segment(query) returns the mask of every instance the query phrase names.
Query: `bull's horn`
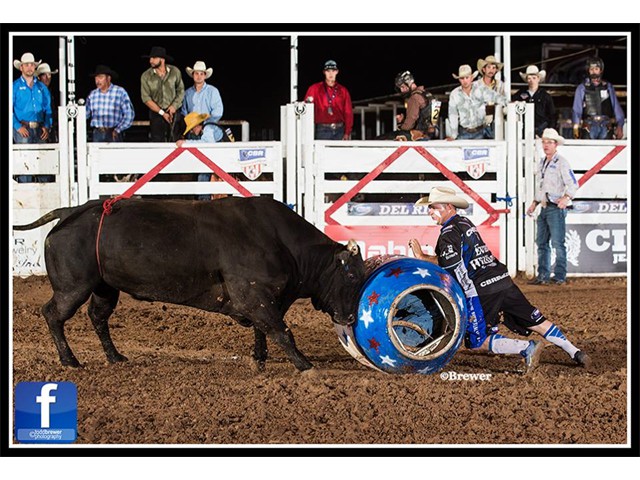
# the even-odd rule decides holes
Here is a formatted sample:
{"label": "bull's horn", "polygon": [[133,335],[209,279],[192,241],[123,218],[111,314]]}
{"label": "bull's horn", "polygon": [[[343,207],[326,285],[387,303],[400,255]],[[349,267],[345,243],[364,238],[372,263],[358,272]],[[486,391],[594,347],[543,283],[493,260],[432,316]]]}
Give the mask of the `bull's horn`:
{"label": "bull's horn", "polygon": [[355,240],[351,239],[350,239],[347,245],[347,250],[354,256],[359,254],[359,248]]}

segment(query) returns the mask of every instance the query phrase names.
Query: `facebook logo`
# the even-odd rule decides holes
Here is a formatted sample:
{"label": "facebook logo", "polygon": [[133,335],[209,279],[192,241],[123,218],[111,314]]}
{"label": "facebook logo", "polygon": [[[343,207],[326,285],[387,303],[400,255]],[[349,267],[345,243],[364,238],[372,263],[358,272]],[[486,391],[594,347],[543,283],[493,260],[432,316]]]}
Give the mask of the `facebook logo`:
{"label": "facebook logo", "polygon": [[22,443],[69,443],[75,441],[77,436],[77,388],[73,382],[21,382],[16,386],[15,395],[15,435],[17,440]]}

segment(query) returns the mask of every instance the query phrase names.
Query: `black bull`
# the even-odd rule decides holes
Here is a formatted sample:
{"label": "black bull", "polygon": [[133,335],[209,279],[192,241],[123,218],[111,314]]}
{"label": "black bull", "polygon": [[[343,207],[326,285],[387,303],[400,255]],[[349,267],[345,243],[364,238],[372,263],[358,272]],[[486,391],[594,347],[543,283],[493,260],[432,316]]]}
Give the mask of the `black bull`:
{"label": "black bull", "polygon": [[64,324],[90,298],[88,313],[109,362],[126,361],[114,346],[109,332],[108,319],[116,307],[121,290],[140,300],[157,301],[189,306],[230,316],[244,326],[253,326],[255,335],[253,358],[259,369],[263,369],[267,358],[267,337],[281,347],[300,371],[313,366],[296,347],[293,336],[282,318],[297,298],[311,298],[314,307],[328,313],[337,324],[351,324],[355,319],[359,292],[365,277],[364,264],[357,245],[352,240],[346,247],[332,240],[285,205],[265,197],[241,198],[231,197],[210,202],[179,200],[150,200],[128,199],[115,202],[111,214],[103,216],[102,201],[92,201],[77,207],[56,209],[28,225],[14,226],[14,230],[28,230],[60,218],[45,240],[45,261],[54,296],[41,308],[64,366],[80,366],[65,337]]}

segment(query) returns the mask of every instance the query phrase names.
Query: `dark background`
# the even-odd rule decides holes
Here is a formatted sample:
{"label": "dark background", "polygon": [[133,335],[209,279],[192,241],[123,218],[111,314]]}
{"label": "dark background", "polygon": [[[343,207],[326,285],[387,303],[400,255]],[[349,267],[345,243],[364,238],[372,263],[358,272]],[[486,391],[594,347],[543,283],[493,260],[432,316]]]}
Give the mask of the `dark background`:
{"label": "dark background", "polygon": [[[288,36],[273,35],[266,32],[244,36],[170,35],[162,36],[130,35],[139,28],[133,25],[128,32],[107,35],[97,31],[91,35],[75,35],[76,98],[85,98],[95,86],[90,75],[98,64],[107,64],[117,72],[120,78],[115,83],[124,87],[133,101],[137,120],[148,120],[148,110],[140,98],[140,76],[149,65],[145,57],[153,45],[164,46],[182,72],[186,90],[193,84],[185,69],[201,59],[214,71],[208,82],[220,90],[225,109],[223,120],[246,120],[250,123],[251,139],[276,140],[280,138],[280,106],[290,102],[290,41]],[[418,82],[432,92],[445,94],[458,84],[450,74],[457,73],[459,64],[470,64],[475,70],[477,60],[494,52],[494,36],[483,32],[466,36],[396,36],[363,34],[345,35],[343,31],[330,36],[308,35],[302,30],[298,31],[298,99],[302,99],[309,85],[322,80],[322,65],[328,59],[336,60],[340,70],[337,80],[348,88],[355,104],[362,100],[394,95],[393,82],[396,73],[409,69]],[[511,36],[512,68],[511,82],[523,83],[517,72],[524,71],[526,64],[542,61],[542,44],[559,43],[574,45],[573,51],[594,47],[589,53],[544,65],[548,73],[548,80],[577,84],[584,71],[584,62],[587,56],[596,53],[605,61],[605,78],[617,85],[625,85],[627,76],[626,40],[620,36],[600,36],[594,31],[594,36],[559,35]],[[13,37],[13,51],[9,52],[11,59],[19,59],[23,52],[31,51],[37,59],[49,63],[53,69],[59,68],[59,41],[57,36],[20,36]],[[78,32],[77,26],[54,27],[57,32]],[[52,90],[57,93],[59,75],[53,76]],[[245,25],[235,31],[250,31]],[[20,73],[12,67],[13,79]],[[100,26],[102,32],[109,31],[108,26]],[[450,31],[457,31],[459,26],[451,26]]]}

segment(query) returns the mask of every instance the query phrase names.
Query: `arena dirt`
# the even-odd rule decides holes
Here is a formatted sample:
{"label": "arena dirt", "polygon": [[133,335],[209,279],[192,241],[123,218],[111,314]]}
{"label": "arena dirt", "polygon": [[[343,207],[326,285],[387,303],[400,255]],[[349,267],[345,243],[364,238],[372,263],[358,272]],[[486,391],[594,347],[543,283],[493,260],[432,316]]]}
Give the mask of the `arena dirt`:
{"label": "arena dirt", "polygon": [[110,322],[114,343],[130,362],[109,365],[83,306],[67,324],[66,337],[84,368],[76,369],[62,367],[39,307],[52,295],[47,277],[31,277],[13,282],[13,381],[73,381],[78,387],[78,440],[79,444],[208,444],[213,445],[316,444],[456,444],[624,444],[627,440],[627,308],[626,279],[573,279],[564,287],[531,287],[518,280],[525,294],[579,346],[589,353],[595,364],[589,371],[576,367],[564,352],[551,345],[544,349],[538,370],[523,376],[521,357],[486,356],[460,350],[444,371],[491,374],[490,380],[447,381],[435,375],[390,375],[376,372],[358,363],[342,348],[328,316],[315,311],[308,300],[298,301],[285,317],[300,348],[317,368],[301,375],[277,346],[270,344],[270,358],[264,373],[255,373],[250,358],[254,334],[227,317],[169,304],[140,302],[123,294]]}

